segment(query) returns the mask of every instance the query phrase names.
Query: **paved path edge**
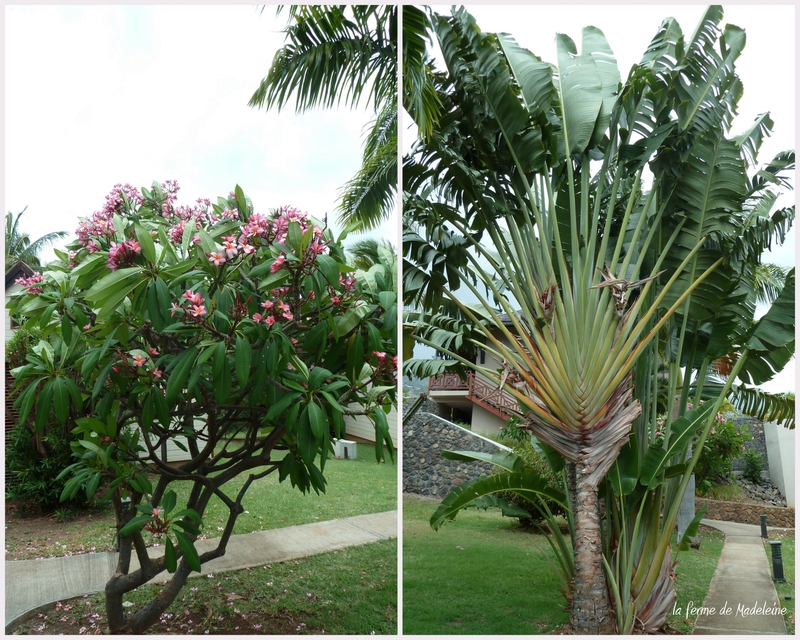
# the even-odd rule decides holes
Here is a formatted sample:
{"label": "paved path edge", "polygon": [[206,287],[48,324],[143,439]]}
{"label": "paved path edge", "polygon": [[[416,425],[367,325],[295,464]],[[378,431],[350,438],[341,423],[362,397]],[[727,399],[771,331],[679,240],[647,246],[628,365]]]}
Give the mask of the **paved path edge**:
{"label": "paved path edge", "polygon": [[[328,525],[345,525],[345,531],[350,527],[363,533],[349,541],[338,538],[335,545],[325,544],[318,546],[317,550],[305,551],[289,555],[283,555],[277,560],[260,558],[252,563],[243,565],[239,562],[235,566],[214,568],[213,571],[223,572],[242,569],[246,566],[254,566],[267,562],[282,562],[293,559],[329,552],[336,549],[367,544],[397,538],[397,510],[349,517],[321,522],[232,536],[225,556],[207,564],[225,560],[226,556],[231,557],[231,548],[236,546],[235,540],[242,541],[257,536],[270,539],[282,532],[294,534],[301,531],[317,532]],[[8,605],[6,611],[5,634],[10,636],[17,627],[40,613],[48,610],[60,601],[102,591],[109,576],[97,582],[97,587],[77,594],[67,595],[34,605],[19,613],[12,612],[9,616]],[[82,554],[65,558],[78,558],[91,555],[98,557],[102,555],[116,556],[115,553],[102,552],[97,554]],[[39,562],[53,560],[62,560],[62,558],[47,559],[30,561],[7,561],[6,569],[11,562]],[[163,581],[166,571],[154,577],[150,582]],[[200,574],[192,572],[188,578],[201,577],[211,570],[207,569]],[[6,602],[8,603],[8,589],[6,589]]]}

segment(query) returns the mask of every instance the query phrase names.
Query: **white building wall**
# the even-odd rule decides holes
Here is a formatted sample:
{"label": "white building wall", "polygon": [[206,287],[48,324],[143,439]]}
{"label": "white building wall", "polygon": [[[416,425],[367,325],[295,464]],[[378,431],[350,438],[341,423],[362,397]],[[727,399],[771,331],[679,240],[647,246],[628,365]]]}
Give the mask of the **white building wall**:
{"label": "white building wall", "polygon": [[764,429],[769,463],[770,481],[777,486],[786,498],[788,507],[795,508],[795,430],[790,430],[774,422],[764,424]]}
{"label": "white building wall", "polygon": [[471,423],[472,432],[481,435],[488,436],[497,434],[507,423],[497,416],[477,404],[473,404]]}
{"label": "white building wall", "polygon": [[[375,430],[372,422],[368,417],[359,415],[360,416],[348,416],[344,419],[347,436],[358,438],[373,443],[375,442]],[[393,408],[387,416],[390,435],[395,446],[399,445],[398,434],[398,415],[396,409]]]}

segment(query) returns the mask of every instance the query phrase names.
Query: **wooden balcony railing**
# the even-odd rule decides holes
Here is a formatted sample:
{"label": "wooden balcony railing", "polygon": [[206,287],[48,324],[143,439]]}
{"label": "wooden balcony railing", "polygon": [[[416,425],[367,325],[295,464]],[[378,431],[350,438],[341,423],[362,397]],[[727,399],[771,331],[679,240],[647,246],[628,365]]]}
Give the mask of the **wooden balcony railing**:
{"label": "wooden balcony railing", "polygon": [[474,372],[469,372],[467,381],[461,380],[457,374],[449,373],[439,377],[429,379],[428,387],[429,391],[467,391],[466,398],[504,420],[509,420],[514,414],[519,412],[519,405],[510,393],[500,390],[495,383],[481,376],[476,376]]}
{"label": "wooden balcony railing", "polygon": [[[429,391],[469,391],[469,382],[461,380],[461,379],[457,374],[451,373],[447,373],[437,378],[430,377],[428,381],[428,387]],[[470,377],[473,375],[470,372]]]}

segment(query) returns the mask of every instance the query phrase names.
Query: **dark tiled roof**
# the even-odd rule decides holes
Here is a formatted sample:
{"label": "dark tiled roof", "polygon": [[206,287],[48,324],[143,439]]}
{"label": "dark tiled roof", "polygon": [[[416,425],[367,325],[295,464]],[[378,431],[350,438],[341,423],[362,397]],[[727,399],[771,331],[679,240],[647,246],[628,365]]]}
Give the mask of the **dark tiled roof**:
{"label": "dark tiled roof", "polygon": [[20,277],[30,277],[35,271],[23,261],[17,261],[6,271],[5,278],[5,288],[7,289],[15,282],[13,281]]}

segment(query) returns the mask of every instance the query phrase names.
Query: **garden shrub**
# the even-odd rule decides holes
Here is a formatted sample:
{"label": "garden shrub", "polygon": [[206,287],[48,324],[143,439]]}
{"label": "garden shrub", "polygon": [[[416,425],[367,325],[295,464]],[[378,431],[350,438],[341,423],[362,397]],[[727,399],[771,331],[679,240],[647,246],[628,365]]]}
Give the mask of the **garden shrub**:
{"label": "garden shrub", "polygon": [[[500,432],[494,440],[511,448],[514,454],[523,459],[526,465],[547,480],[547,487],[561,491],[565,490],[559,476],[554,473],[546,459],[537,452],[532,443],[529,435],[524,429],[516,428],[513,418]],[[541,523],[544,519],[539,504],[535,504],[514,493],[504,492],[500,497],[530,513],[532,518],[520,518],[521,524],[528,526],[533,523]],[[563,514],[564,510],[560,504],[550,500],[545,500],[546,505],[554,515]]]}
{"label": "garden shrub", "polygon": [[739,458],[744,454],[746,442],[750,441],[752,437],[747,430],[747,425],[742,425],[741,429],[737,429],[736,425],[732,420],[728,420],[723,414],[719,414],[704,444],[702,453],[694,470],[698,492],[704,494],[710,489],[714,481],[722,481],[731,474],[733,461]]}
{"label": "garden shrub", "polygon": [[[71,462],[72,451],[69,439],[65,439],[60,429],[50,430],[41,437],[41,444],[47,455],[43,457],[35,445],[33,433],[29,429],[19,426],[13,430],[10,443],[6,451],[6,472],[16,479],[16,483],[8,483],[6,490],[6,499],[27,502],[35,502],[45,509],[51,509],[57,507],[64,485],[63,481],[56,478]],[[85,493],[80,492],[68,503],[74,507],[86,507]]]}
{"label": "garden shrub", "polygon": [[761,474],[765,467],[764,462],[763,455],[751,449],[745,450],[744,459],[744,465],[743,476],[752,482],[758,484],[762,482],[762,478]]}
{"label": "garden shrub", "polygon": [[5,344],[5,359],[11,369],[24,365],[26,362],[26,355],[31,351],[31,347],[37,343],[43,336],[43,332],[37,327],[19,328],[15,330],[13,335]]}

